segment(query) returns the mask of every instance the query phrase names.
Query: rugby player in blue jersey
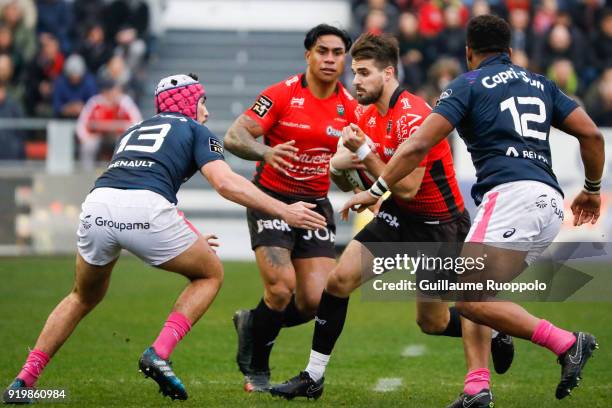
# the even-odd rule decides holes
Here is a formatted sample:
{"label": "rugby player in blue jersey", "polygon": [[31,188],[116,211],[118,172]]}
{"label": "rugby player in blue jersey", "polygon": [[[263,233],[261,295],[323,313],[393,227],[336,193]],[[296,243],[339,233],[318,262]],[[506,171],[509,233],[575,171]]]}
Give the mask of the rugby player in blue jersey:
{"label": "rugby player in blue jersey", "polygon": [[[462,256],[486,253],[488,257],[483,275],[508,282],[518,275],[548,247],[559,231],[563,218],[563,193],[551,168],[551,154],[548,139],[551,126],[556,127],[578,139],[585,173],[585,187],[575,198],[571,206],[575,226],[596,222],[600,213],[600,189],[604,163],[604,140],[602,134],[583,109],[548,79],[511,63],[510,28],[503,19],[489,14],[470,19],[467,30],[467,60],[470,71],[453,80],[441,95],[438,104],[420,127],[397,151],[371,189],[354,196],[341,209],[345,218],[350,208],[359,211],[377,202],[378,198],[417,167],[427,152],[455,128],[467,146],[476,169],[477,182],[472,189],[472,196],[479,207],[464,248]],[[578,385],[583,367],[597,346],[595,337],[585,332],[569,332],[532,315],[519,305],[508,302],[473,302],[457,301],[456,306],[464,317],[462,325],[468,371],[463,394],[450,407],[489,407],[493,405],[488,367],[491,328],[515,337],[529,340],[554,352],[561,366],[561,379],[554,393],[558,399],[564,398]]]}
{"label": "rugby player in blue jersey", "polygon": [[178,212],[176,194],[182,184],[199,170],[217,192],[225,198],[250,208],[269,213],[295,227],[315,230],[326,226],[325,217],[311,210],[316,205],[299,202],[289,205],[267,195],[243,177],[233,172],[224,161],[222,142],[202,124],[208,119],[204,89],[194,75],[174,75],[161,79],[155,92],[156,115],[131,127],[120,140],[106,172],[100,176],[82,206],[78,234],[75,283],[71,293],[60,302],[50,315],[23,368],[10,387],[14,388],[33,387],[44,368],[84,317],[103,299],[108,287],[112,270],[122,249],[126,249],[150,265],[185,276],[190,282],[179,296],[157,339],[143,354],[139,361],[140,370],[158,383],[163,394],[174,399],[187,400],[187,393],[180,379],[174,374],[169,357],[176,345],[207,310],[220,288],[223,280],[223,267],[213,248],[217,242],[209,241],[214,235],[203,236]]}

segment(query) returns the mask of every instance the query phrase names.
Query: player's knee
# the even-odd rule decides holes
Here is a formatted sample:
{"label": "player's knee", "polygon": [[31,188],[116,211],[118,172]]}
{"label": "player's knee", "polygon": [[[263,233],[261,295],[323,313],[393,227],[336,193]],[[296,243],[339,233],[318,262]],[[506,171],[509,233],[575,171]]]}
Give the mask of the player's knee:
{"label": "player's knee", "polygon": [[351,274],[345,273],[342,270],[336,269],[329,276],[326,288],[327,292],[335,296],[346,297],[350,295],[354,289],[359,286],[359,277],[352,276]]}
{"label": "player's knee", "polygon": [[460,314],[465,317],[471,320],[477,320],[484,310],[483,308],[483,304],[479,302],[456,302],[455,307]]}
{"label": "player's knee", "polygon": [[77,302],[81,308],[88,311],[93,309],[104,298],[106,290],[102,290],[96,291],[91,291],[85,292],[85,291],[74,288],[69,296],[73,298],[75,302]]}
{"label": "player's knee", "polygon": [[448,323],[447,321],[440,320],[427,315],[418,315],[416,320],[419,327],[423,333],[431,335],[436,335],[441,333],[445,330]]}
{"label": "player's knee", "polygon": [[312,293],[314,294],[309,294],[298,301],[296,301],[296,305],[301,315],[305,318],[313,318],[316,314],[321,297],[320,293],[316,294]]}
{"label": "player's knee", "polygon": [[267,286],[265,290],[265,299],[266,303],[271,309],[275,310],[280,311],[284,310],[291,300],[292,292],[291,288],[283,282],[278,282]]}

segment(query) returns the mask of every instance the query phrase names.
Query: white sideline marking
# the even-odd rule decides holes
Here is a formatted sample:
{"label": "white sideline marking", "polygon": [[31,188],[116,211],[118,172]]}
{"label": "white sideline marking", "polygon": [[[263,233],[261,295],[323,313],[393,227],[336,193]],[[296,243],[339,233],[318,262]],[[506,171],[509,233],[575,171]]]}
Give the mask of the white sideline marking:
{"label": "white sideline marking", "polygon": [[412,344],[414,345],[409,345],[404,348],[401,353],[402,358],[403,357],[418,357],[424,355],[426,351],[426,346],[421,344]]}
{"label": "white sideline marking", "polygon": [[379,378],[377,383],[375,387],[374,386],[374,391],[379,392],[388,392],[393,391],[399,388],[402,384],[402,378]]}

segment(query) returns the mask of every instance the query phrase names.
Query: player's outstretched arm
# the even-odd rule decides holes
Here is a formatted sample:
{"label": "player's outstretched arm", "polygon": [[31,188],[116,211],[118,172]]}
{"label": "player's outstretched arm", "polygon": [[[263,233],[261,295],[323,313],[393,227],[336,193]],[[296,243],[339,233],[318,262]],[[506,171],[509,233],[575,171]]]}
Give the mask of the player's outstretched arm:
{"label": "player's outstretched arm", "polygon": [[317,205],[309,203],[299,202],[289,205],[273,198],[263,192],[245,178],[233,172],[229,166],[222,160],[214,160],[202,166],[201,171],[216,191],[225,198],[244,206],[265,212],[275,217],[281,218],[287,222],[290,226],[314,230],[326,227],[326,220],[322,215],[312,210]]}
{"label": "player's outstretched arm", "polygon": [[293,140],[270,147],[255,140],[263,135],[264,131],[260,124],[245,114],[243,114],[237,118],[227,132],[224,138],[224,147],[229,151],[242,159],[259,161],[263,160],[277,170],[293,167],[290,160],[294,159],[298,149],[294,146],[295,142]]}
{"label": "player's outstretched arm", "polygon": [[577,226],[587,223],[595,224],[599,217],[600,213],[601,200],[599,194],[605,159],[605,152],[604,139],[602,133],[588,115],[582,108],[578,107],[571,112],[564,120],[559,127],[563,131],[577,138],[580,145],[581,157],[584,165],[585,173],[585,188],[574,200],[571,206],[574,217],[574,225]]}

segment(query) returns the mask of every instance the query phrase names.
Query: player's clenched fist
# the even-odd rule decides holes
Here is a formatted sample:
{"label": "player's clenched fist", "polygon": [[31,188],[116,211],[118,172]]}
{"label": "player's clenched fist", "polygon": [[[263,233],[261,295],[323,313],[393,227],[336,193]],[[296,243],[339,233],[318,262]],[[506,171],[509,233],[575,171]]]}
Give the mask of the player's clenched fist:
{"label": "player's clenched fist", "polygon": [[364,132],[355,124],[351,124],[348,126],[344,127],[342,133],[343,145],[354,153],[366,142],[366,136]]}
{"label": "player's clenched fist", "polygon": [[302,202],[300,201],[286,206],[282,218],[291,226],[311,230],[315,230],[326,227],[326,221],[324,216],[312,210],[312,209],[316,208],[316,204]]}
{"label": "player's clenched fist", "polygon": [[291,169],[293,166],[289,160],[296,160],[296,153],[300,150],[295,146],[295,139],[287,142],[275,145],[266,151],[263,156],[265,162],[276,170]]}

